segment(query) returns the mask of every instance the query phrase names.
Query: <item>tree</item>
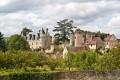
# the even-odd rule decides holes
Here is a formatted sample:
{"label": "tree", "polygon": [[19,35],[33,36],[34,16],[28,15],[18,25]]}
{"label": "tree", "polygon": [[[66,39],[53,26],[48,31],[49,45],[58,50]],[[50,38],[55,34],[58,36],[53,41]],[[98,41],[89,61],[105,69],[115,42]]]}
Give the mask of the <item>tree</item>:
{"label": "tree", "polygon": [[[54,27],[56,28],[52,31],[57,32],[54,36],[56,38],[57,38],[59,44],[67,41],[68,43],[69,39],[69,33],[72,32],[73,32],[73,28],[77,28],[73,26],[73,20],[63,19],[65,20],[61,20],[60,22],[57,22],[57,26]],[[56,40],[56,42],[57,42],[57,41]]]}
{"label": "tree", "polygon": [[49,58],[48,57],[47,63],[48,61],[48,65],[53,72],[57,66],[58,67],[60,64],[60,60],[59,59]]}
{"label": "tree", "polygon": [[32,32],[32,30],[25,27],[24,27],[21,32],[22,35],[25,36],[30,32]]}
{"label": "tree", "polygon": [[6,43],[2,33],[0,31],[0,50],[4,52],[6,51]]}
{"label": "tree", "polygon": [[28,50],[29,49],[29,45],[25,38],[22,36],[17,34],[13,34],[15,35],[10,36],[8,46],[8,50],[12,50],[10,51],[17,50]]}
{"label": "tree", "polygon": [[72,52],[68,52],[68,53],[65,59],[65,65],[69,68],[69,72],[71,67],[75,67],[76,55],[76,54]]}

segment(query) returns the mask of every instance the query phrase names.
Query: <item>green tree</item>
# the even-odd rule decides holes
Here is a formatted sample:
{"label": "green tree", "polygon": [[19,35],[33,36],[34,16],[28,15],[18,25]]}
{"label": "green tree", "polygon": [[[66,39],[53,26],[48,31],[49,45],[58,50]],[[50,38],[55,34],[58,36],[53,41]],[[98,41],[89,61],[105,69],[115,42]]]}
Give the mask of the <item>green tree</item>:
{"label": "green tree", "polygon": [[76,54],[72,52],[68,52],[68,53],[65,59],[65,64],[69,69],[70,72],[71,67],[75,67],[76,59]]}
{"label": "green tree", "polygon": [[8,46],[8,50],[12,50],[10,51],[17,50],[28,50],[29,49],[29,45],[25,38],[22,36],[17,34],[13,34],[15,35],[10,36]]}
{"label": "green tree", "polygon": [[25,36],[30,32],[32,32],[32,30],[25,27],[24,27],[21,32],[22,35]]}
{"label": "green tree", "polygon": [[55,68],[59,66],[60,64],[60,60],[59,59],[49,58],[48,57],[47,63],[48,61],[48,65],[52,71],[56,69]]}
{"label": "green tree", "polygon": [[96,62],[97,63],[99,59],[99,58],[97,53],[92,51],[80,51],[82,52],[77,52],[76,55],[76,67],[81,70],[94,70]]}
{"label": "green tree", "polygon": [[120,45],[119,43],[116,47],[111,50],[110,51],[111,55],[112,53],[112,61],[114,61],[115,70],[116,69],[120,69]]}
{"label": "green tree", "polygon": [[77,28],[73,26],[73,20],[64,19],[64,20],[59,21],[61,22],[57,22],[57,26],[54,27],[56,28],[52,31],[57,32],[54,36],[54,37],[58,39],[54,39],[59,41],[54,41],[56,42],[60,43],[59,44],[64,42],[67,41],[68,43],[69,39],[69,33],[72,32],[73,32],[73,28]]}
{"label": "green tree", "polygon": [[0,31],[0,50],[4,52],[6,51],[6,43],[2,33]]}

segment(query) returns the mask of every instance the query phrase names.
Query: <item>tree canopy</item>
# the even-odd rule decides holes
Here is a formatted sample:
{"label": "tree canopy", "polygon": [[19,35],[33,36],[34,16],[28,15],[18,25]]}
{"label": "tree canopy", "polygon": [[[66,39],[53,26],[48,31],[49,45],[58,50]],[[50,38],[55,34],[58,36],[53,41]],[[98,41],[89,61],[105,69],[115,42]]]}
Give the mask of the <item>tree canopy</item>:
{"label": "tree canopy", "polygon": [[73,28],[77,28],[73,26],[73,20],[63,19],[65,20],[62,20],[58,22],[57,21],[57,26],[53,27],[56,28],[52,31],[56,32],[55,36],[54,34],[55,40],[58,40],[54,42],[62,43],[66,41],[68,42],[69,40],[69,33],[72,32],[73,32]]}
{"label": "tree canopy", "polygon": [[25,38],[22,36],[17,34],[13,34],[15,35],[10,36],[8,46],[8,50],[28,50],[29,49],[29,45]]}
{"label": "tree canopy", "polygon": [[2,33],[0,31],[0,50],[4,52],[6,51],[6,43]]}
{"label": "tree canopy", "polygon": [[32,30],[25,27],[24,27],[21,32],[21,34],[25,36],[30,32],[32,32]]}

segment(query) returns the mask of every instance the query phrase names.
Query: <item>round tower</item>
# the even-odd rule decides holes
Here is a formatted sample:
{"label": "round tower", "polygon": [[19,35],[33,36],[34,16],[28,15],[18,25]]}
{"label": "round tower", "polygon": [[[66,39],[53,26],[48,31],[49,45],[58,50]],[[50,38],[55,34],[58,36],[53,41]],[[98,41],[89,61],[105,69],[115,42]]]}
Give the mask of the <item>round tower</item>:
{"label": "round tower", "polygon": [[40,38],[41,48],[44,49],[46,44],[46,36],[44,30],[42,28],[42,31],[40,35]]}
{"label": "round tower", "polygon": [[70,46],[74,46],[75,44],[75,34],[74,33],[70,33]]}

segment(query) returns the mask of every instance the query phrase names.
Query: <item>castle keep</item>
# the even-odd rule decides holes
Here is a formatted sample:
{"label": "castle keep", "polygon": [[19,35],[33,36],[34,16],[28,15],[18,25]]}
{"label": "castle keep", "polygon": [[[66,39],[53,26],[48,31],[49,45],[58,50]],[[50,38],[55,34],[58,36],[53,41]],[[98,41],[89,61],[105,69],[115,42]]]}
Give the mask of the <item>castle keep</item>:
{"label": "castle keep", "polygon": [[45,32],[43,28],[41,29],[43,30],[38,30],[40,31],[36,33],[30,32],[26,37],[26,38],[30,46],[30,47],[32,50],[37,49],[44,49],[51,46],[52,40],[52,35],[51,37],[48,31],[48,27]]}

